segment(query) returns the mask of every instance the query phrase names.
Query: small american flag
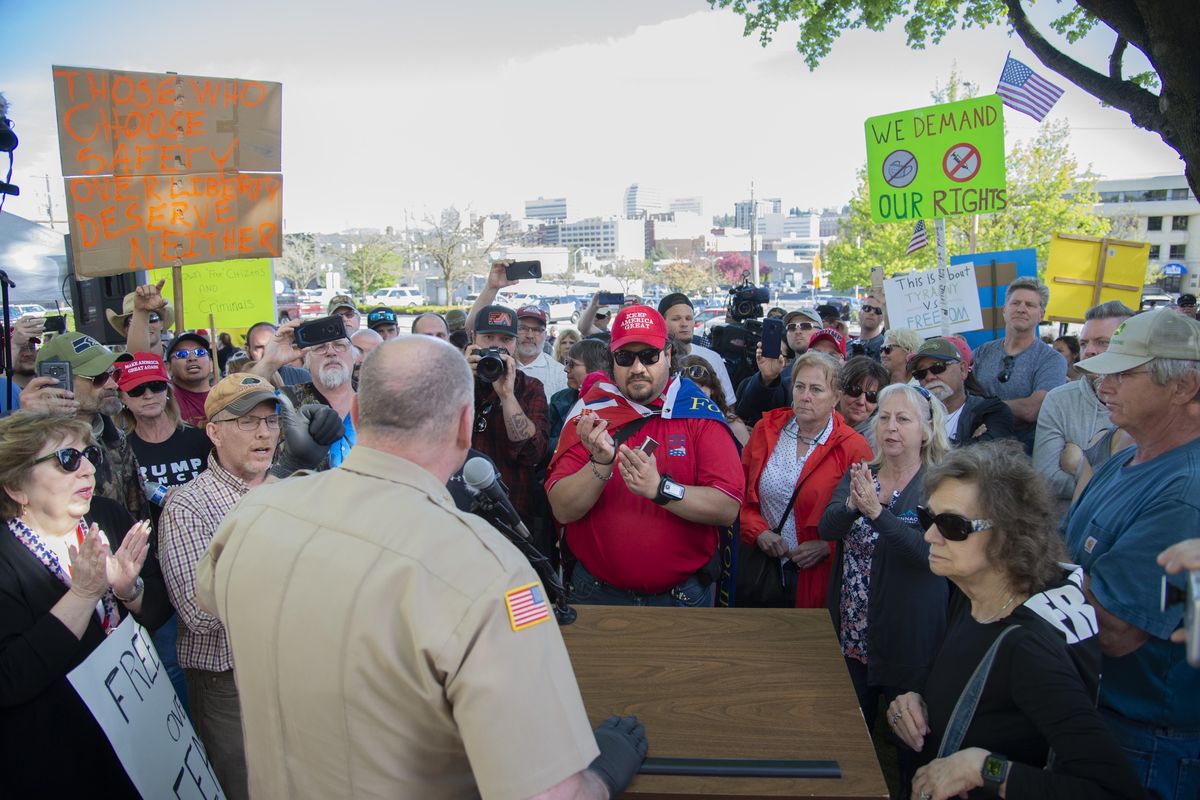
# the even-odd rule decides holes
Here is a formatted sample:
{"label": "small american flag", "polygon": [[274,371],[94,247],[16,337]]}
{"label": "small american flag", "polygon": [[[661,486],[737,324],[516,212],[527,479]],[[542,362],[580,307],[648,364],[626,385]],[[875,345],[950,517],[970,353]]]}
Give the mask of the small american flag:
{"label": "small american flag", "polygon": [[1004,104],[1041,122],[1065,91],[1061,88],[1042,78],[1026,65],[1008,56],[999,81],[996,92],[1002,97]]}
{"label": "small american flag", "polygon": [[906,251],[905,256],[910,255],[918,250],[928,246],[927,232],[925,222],[922,220],[917,222]]}
{"label": "small american flag", "polygon": [[518,631],[544,621],[549,618],[549,608],[540,583],[532,583],[506,592],[505,601],[512,629]]}

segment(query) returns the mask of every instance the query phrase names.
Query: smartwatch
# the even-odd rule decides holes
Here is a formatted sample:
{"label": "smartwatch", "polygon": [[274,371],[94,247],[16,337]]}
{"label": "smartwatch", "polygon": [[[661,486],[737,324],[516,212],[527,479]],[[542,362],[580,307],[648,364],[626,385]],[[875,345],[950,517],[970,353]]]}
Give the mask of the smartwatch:
{"label": "smartwatch", "polygon": [[989,752],[981,768],[981,774],[984,784],[983,788],[989,797],[999,797],[1000,790],[1007,778],[1010,768],[1010,762],[1003,756]]}
{"label": "smartwatch", "polygon": [[683,499],[685,494],[685,487],[675,482],[668,473],[661,476],[656,497],[654,498],[654,502],[659,505],[663,506],[672,501],[678,501]]}

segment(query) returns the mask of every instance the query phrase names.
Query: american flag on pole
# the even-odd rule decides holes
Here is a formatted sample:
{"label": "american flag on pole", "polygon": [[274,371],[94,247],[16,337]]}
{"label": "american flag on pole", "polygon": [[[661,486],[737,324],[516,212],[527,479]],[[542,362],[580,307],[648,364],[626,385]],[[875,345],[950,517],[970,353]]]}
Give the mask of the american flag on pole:
{"label": "american flag on pole", "polygon": [[506,592],[505,601],[512,629],[518,631],[544,621],[549,618],[549,607],[540,583],[532,583]]}
{"label": "american flag on pole", "polygon": [[1041,122],[1064,92],[1063,89],[1044,79],[1023,63],[1014,59],[1009,55],[1006,61],[996,91],[1002,98],[1004,104]]}
{"label": "american flag on pole", "polygon": [[918,250],[927,246],[928,242],[926,226],[924,220],[917,222],[906,251],[905,256],[910,255]]}

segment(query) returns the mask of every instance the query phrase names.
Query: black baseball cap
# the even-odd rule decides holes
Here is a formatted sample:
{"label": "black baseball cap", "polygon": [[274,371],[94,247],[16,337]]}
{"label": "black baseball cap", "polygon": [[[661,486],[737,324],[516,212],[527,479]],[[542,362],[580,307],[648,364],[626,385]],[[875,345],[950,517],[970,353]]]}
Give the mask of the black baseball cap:
{"label": "black baseball cap", "polygon": [[517,337],[517,316],[515,311],[507,307],[499,305],[488,305],[481,309],[475,317],[474,333],[495,333]]}
{"label": "black baseball cap", "polygon": [[171,340],[164,352],[165,356],[169,356],[180,343],[186,341],[192,341],[198,343],[211,352],[211,345],[207,338],[200,334],[195,332],[182,332]]}
{"label": "black baseball cap", "polygon": [[830,318],[840,318],[841,314],[841,310],[837,306],[830,304],[824,304],[817,306],[816,311],[823,319]]}
{"label": "black baseball cap", "polygon": [[1177,305],[1181,307],[1192,307],[1196,306],[1197,297],[1193,294],[1181,294],[1177,301]]}
{"label": "black baseball cap", "polygon": [[396,316],[394,311],[387,307],[376,307],[368,312],[367,327],[372,330],[379,325],[390,324],[397,324]]}

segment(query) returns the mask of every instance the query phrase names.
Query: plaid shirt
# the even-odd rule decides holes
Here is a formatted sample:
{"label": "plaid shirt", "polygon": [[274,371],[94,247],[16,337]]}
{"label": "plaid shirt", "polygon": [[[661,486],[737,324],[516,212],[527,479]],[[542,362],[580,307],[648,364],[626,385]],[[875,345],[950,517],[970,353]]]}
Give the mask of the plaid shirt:
{"label": "plaid shirt", "polygon": [[536,469],[546,456],[549,439],[549,406],[541,382],[518,371],[515,380],[514,394],[520,407],[535,428],[534,437],[515,443],[509,439],[501,402],[493,387],[476,382],[475,403],[476,413],[472,447],[483,452],[492,459],[508,489],[511,502],[528,527],[545,503],[538,495],[543,494],[542,483],[538,479]]}
{"label": "plaid shirt", "polygon": [[182,667],[217,672],[232,670],[233,661],[225,629],[218,618],[200,608],[195,597],[196,567],[226,514],[249,490],[249,485],[220,466],[215,451],[209,454],[208,469],[173,492],[161,515],[159,559],[169,596],[181,622],[178,634],[178,660]]}

